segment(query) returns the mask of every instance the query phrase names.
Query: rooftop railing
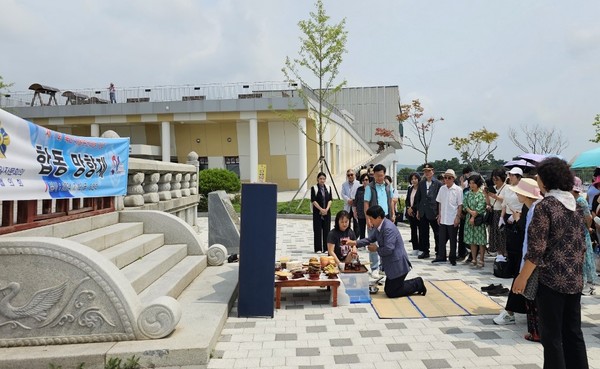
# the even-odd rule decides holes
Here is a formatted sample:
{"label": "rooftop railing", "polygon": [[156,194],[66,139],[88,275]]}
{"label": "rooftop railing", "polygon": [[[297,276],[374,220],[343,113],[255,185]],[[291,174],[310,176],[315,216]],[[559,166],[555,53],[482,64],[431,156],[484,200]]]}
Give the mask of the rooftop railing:
{"label": "rooftop railing", "polygon": [[[236,83],[223,83],[188,85],[170,86],[147,86],[116,88],[116,103],[139,102],[155,102],[234,99],[245,98],[278,97],[290,97],[297,96],[297,84],[293,83],[272,81],[274,82]],[[76,104],[92,104],[98,101],[110,101],[108,86],[99,88],[84,88],[76,89],[70,88],[60,89],[61,94],[56,94],[57,105]],[[4,108],[17,107],[24,107],[39,104],[39,100],[32,100],[35,92],[31,90],[14,92],[2,91],[0,95],[0,107]],[[79,99],[67,98],[74,95],[82,98]],[[68,92],[67,96],[62,96],[64,92]]]}

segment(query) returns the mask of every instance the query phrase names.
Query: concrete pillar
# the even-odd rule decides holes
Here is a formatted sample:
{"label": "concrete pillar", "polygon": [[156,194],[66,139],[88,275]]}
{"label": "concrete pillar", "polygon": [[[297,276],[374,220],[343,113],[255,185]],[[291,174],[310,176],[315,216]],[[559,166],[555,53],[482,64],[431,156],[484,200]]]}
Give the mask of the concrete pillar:
{"label": "concrete pillar", "polygon": [[[307,175],[307,162],[306,141],[307,143],[306,134],[306,118],[299,118],[298,122],[298,126],[299,130],[298,135],[299,139],[298,144],[299,149],[298,156],[299,160],[298,165],[298,171],[299,185],[306,179]],[[305,182],[301,188],[300,186],[300,191],[307,191],[307,186]]]}
{"label": "concrete pillar", "polygon": [[162,122],[161,125],[161,145],[162,161],[166,162],[170,162],[170,122]]}
{"label": "concrete pillar", "polygon": [[249,122],[250,158],[250,182],[253,183],[258,182],[258,137],[257,118],[250,118]]}
{"label": "concrete pillar", "polygon": [[99,124],[94,123],[90,125],[91,133],[91,137],[99,137],[100,135],[100,133]]}

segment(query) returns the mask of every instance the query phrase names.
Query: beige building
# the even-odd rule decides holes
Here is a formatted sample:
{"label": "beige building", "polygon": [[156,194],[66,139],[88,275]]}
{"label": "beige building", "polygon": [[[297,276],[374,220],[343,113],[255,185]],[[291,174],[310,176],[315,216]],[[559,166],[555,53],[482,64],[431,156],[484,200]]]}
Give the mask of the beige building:
{"label": "beige building", "polygon": [[[308,176],[308,183],[301,187],[315,183],[316,171],[311,172],[319,158],[317,139],[317,123],[315,116],[298,95],[297,87],[281,83],[260,83],[256,84],[231,84],[151,88],[116,89],[117,104],[106,104],[108,92],[91,90],[64,91],[36,84],[31,86],[32,92],[5,94],[0,101],[0,107],[35,123],[56,131],[82,136],[99,136],[111,129],[123,137],[130,137],[131,143],[130,156],[185,163],[189,152],[194,151],[199,155],[201,168],[225,168],[236,172],[243,182],[258,182],[258,168],[266,165],[266,181],[277,183],[279,190],[297,190]],[[372,146],[360,136],[352,125],[354,118],[346,111],[342,112],[332,105],[325,105],[332,112],[323,134],[325,145],[324,155],[334,176],[343,172],[348,168],[367,163],[375,154]],[[318,103],[310,97],[312,92],[304,87],[310,105],[314,106]]]}

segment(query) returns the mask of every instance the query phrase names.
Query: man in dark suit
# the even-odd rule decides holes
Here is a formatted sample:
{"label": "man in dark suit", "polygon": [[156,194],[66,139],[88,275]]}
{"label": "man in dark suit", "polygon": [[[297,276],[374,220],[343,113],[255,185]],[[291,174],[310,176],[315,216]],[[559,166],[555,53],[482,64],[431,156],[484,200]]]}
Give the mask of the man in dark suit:
{"label": "man in dark suit", "polygon": [[358,241],[350,240],[346,243],[354,247],[352,251],[356,253],[356,247],[366,247],[372,252],[377,252],[381,259],[381,263],[386,273],[386,278],[384,290],[388,298],[407,296],[417,293],[425,295],[427,291],[422,278],[419,277],[414,279],[405,280],[407,275],[411,268],[401,235],[398,229],[391,220],[387,219],[384,211],[380,205],[373,205],[366,211],[366,215],[373,226],[374,230],[368,237]]}
{"label": "man in dark suit", "polygon": [[418,257],[420,259],[425,259],[430,257],[430,247],[429,226],[433,230],[435,246],[435,250],[438,250],[439,238],[439,227],[437,222],[438,208],[436,198],[439,190],[442,185],[434,176],[434,170],[432,164],[426,163],[423,167],[423,171],[424,177],[419,184],[418,190],[415,199],[417,206],[417,218],[420,222],[420,248],[421,252]]}

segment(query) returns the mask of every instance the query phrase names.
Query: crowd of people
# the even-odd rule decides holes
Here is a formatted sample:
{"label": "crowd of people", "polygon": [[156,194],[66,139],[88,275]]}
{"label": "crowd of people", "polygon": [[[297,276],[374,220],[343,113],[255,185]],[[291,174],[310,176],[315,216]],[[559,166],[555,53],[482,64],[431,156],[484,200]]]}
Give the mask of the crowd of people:
{"label": "crowd of people", "polygon": [[474,268],[484,268],[485,257],[494,256],[494,275],[513,279],[510,290],[494,284],[481,288],[491,295],[509,295],[505,308],[493,321],[498,325],[515,324],[514,313],[527,314],[527,340],[541,342],[544,348],[544,368],[587,368],[588,364],[581,326],[581,296],[595,294],[595,286],[598,282],[594,252],[600,232],[600,168],[596,169],[586,200],[581,179],[575,176],[565,161],[551,156],[526,173],[519,167],[495,169],[488,180],[467,165],[458,179],[454,170],[448,169],[437,178],[432,164],[424,164],[422,175],[416,172],[409,175],[404,209],[397,209],[398,195],[383,165],[375,165],[357,172],[351,169],[346,172],[347,180],[342,186],[344,209],[336,215],[334,229],[330,232],[332,194],[324,173],[318,173],[318,184],[311,189],[315,237],[315,253],[327,252],[339,262],[350,262],[357,256],[357,247],[368,247],[372,278],[385,274],[385,293],[390,298],[427,293],[422,278],[405,279],[412,266],[401,236],[395,224],[397,212],[402,211],[410,227],[410,250],[419,259],[431,258],[431,244],[434,248],[433,264],[449,263],[453,266],[462,261]]}

